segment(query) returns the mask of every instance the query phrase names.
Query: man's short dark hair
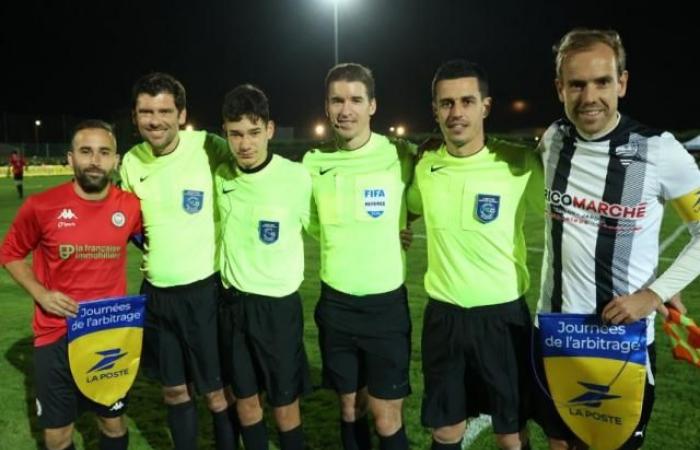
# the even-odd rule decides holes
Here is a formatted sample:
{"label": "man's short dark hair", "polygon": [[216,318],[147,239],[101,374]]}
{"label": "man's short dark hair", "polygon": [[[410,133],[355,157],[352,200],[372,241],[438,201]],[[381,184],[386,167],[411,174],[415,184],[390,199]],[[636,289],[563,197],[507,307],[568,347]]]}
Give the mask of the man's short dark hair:
{"label": "man's short dark hair", "polygon": [[462,59],[455,59],[442,64],[435,73],[431,87],[433,100],[436,100],[436,88],[438,81],[462,78],[476,78],[478,82],[479,90],[482,98],[489,97],[489,91],[488,78],[485,70],[479,65],[473,62]]}
{"label": "man's short dark hair", "polygon": [[366,88],[368,99],[371,100],[375,98],[375,82],[371,70],[363,65],[356,63],[341,63],[331,68],[327,74],[325,81],[326,96],[327,96],[330,84],[337,81],[356,82],[360,82],[364,84]]}
{"label": "man's short dark hair", "polygon": [[238,121],[242,120],[243,116],[247,116],[252,121],[256,121],[260,119],[266,124],[270,118],[268,98],[262,90],[251,84],[244,84],[236,87],[225,95],[222,110],[222,117],[224,122]]}
{"label": "man's short dark hair", "polygon": [[186,108],[186,92],[184,86],[175,78],[168,74],[158,72],[154,72],[143,76],[137,80],[132,89],[132,105],[135,110],[138,95],[145,94],[153,96],[163,93],[171,94],[174,98],[175,105],[178,112]]}
{"label": "man's short dark hair", "polygon": [[114,130],[113,126],[106,122],[98,119],[88,119],[80,122],[74,127],[72,132],[71,139],[71,147],[76,135],[81,131],[87,129],[101,129],[110,133],[116,142],[116,138],[114,136]]}

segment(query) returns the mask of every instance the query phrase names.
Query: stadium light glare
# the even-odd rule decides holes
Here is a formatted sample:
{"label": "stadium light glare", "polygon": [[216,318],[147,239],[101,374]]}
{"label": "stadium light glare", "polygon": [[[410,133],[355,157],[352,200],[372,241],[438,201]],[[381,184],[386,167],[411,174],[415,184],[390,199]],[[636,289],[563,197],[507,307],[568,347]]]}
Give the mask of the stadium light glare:
{"label": "stadium light glare", "polygon": [[321,137],[325,136],[326,130],[326,129],[325,125],[321,124],[317,124],[314,128],[314,133],[317,137]]}
{"label": "stadium light glare", "polygon": [[194,129],[194,128],[193,124],[190,123],[186,125],[185,128],[186,131],[193,131]]}
{"label": "stadium light glare", "polygon": [[347,0],[329,0],[333,5],[333,12],[334,34],[334,65],[337,65],[339,62],[339,50],[338,27],[338,8],[340,3]]}
{"label": "stadium light glare", "polygon": [[511,108],[513,112],[518,113],[522,113],[526,111],[528,109],[529,105],[525,100],[519,99],[518,100],[514,100],[511,104]]}
{"label": "stadium light glare", "polygon": [[399,136],[404,136],[406,132],[406,128],[402,125],[398,125],[396,128],[396,135]]}
{"label": "stadium light glare", "polygon": [[396,129],[396,127],[395,126],[391,126],[389,129],[390,133],[395,133]]}
{"label": "stadium light glare", "polygon": [[[34,121],[34,127],[35,149],[35,154],[38,154],[39,146],[39,129],[42,124],[42,122],[39,118]],[[46,156],[48,159],[49,153],[49,149],[47,144],[46,151]]]}
{"label": "stadium light glare", "polygon": [[337,65],[339,63],[338,38],[338,0],[333,0],[334,12],[334,65]]}

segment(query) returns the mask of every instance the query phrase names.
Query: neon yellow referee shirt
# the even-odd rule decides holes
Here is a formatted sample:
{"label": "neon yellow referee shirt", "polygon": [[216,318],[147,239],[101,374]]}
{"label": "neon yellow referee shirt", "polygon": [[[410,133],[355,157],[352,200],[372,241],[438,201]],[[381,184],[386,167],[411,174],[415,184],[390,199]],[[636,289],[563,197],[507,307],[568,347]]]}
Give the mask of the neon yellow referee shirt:
{"label": "neon yellow referee shirt", "polygon": [[137,195],[141,202],[146,241],[141,269],[149,282],[158,287],[168,287],[184,285],[206,278],[218,270],[216,263],[216,238],[213,193],[213,176],[215,168],[230,157],[226,141],[215,135],[200,131],[179,131],[179,144],[172,153],[158,157],[154,156],[151,146],[146,142],[136,145],[124,155],[120,171],[123,188]]}
{"label": "neon yellow referee shirt", "polygon": [[495,139],[488,139],[487,145],[477,153],[468,157],[455,157],[449,154],[444,144],[436,151],[426,151],[416,167],[414,179],[408,193],[408,209],[413,213],[423,215],[426,224],[428,255],[428,267],[424,279],[426,291],[431,298],[466,308],[497,304],[515,300],[526,292],[529,286],[529,276],[526,264],[526,247],[523,226],[527,205],[542,213],[544,208],[543,179],[540,159],[534,150]]}
{"label": "neon yellow referee shirt", "polygon": [[304,166],[274,154],[270,161],[260,170],[247,173],[229,163],[222,164],[217,170],[215,180],[217,195],[217,205],[221,219],[220,262],[222,280],[225,286],[233,286],[240,291],[273,297],[282,297],[294,293],[303,281],[304,263],[304,249],[301,228],[308,226],[311,197],[311,179]]}
{"label": "neon yellow referee shirt", "polygon": [[321,280],[338,291],[357,296],[382,293],[397,289],[405,281],[405,257],[399,238],[399,231],[406,224],[405,194],[415,147],[406,141],[392,141],[381,135],[373,133],[368,142],[356,150],[328,149],[313,149],[305,155],[303,162],[311,174],[313,186],[312,230],[318,229],[321,251]]}

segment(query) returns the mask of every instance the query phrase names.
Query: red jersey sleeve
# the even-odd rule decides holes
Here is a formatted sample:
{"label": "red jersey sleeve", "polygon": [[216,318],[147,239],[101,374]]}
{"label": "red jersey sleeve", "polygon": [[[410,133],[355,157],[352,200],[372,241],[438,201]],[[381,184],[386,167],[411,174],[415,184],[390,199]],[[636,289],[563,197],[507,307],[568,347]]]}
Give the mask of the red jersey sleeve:
{"label": "red jersey sleeve", "polygon": [[41,230],[35,212],[33,199],[30,197],[21,207],[8,232],[0,249],[0,266],[18,260],[22,260],[31,252],[35,249],[38,244],[41,237]]}

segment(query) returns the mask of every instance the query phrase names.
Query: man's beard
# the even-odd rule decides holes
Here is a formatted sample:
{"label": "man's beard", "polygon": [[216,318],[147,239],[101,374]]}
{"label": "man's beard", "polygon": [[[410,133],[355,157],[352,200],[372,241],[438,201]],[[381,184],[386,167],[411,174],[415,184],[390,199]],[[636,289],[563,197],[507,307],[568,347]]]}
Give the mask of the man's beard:
{"label": "man's beard", "polygon": [[101,192],[106,188],[110,181],[109,173],[100,170],[102,176],[98,178],[95,178],[88,175],[83,171],[75,169],[75,179],[78,184],[85,193],[97,193]]}

